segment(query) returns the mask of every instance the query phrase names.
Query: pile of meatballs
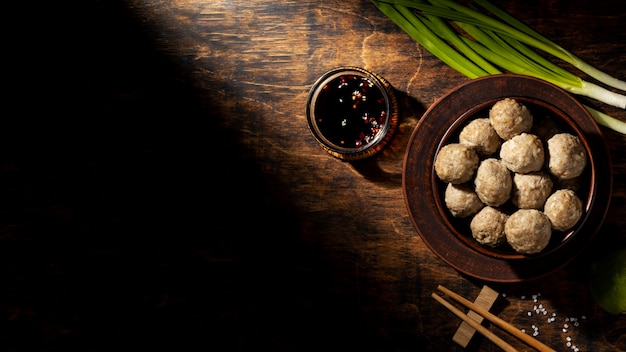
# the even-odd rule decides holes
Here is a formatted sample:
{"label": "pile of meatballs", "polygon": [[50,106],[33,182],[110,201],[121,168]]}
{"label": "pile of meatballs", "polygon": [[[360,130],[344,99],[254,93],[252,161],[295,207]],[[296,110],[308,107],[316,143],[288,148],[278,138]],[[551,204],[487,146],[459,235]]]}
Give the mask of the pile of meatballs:
{"label": "pile of meatballs", "polygon": [[434,166],[437,177],[446,184],[444,195],[445,205],[454,217],[471,219],[469,225],[473,238],[480,244],[491,247],[499,247],[508,244],[518,253],[529,254],[539,253],[547,247],[554,231],[567,231],[574,227],[583,214],[583,204],[576,191],[580,185],[580,178],[587,164],[587,157],[585,149],[579,138],[571,133],[563,132],[549,117],[533,122],[533,114],[526,105],[512,98],[506,98],[496,102],[489,110],[488,117],[477,117],[468,122],[459,133],[457,142],[446,143],[437,153]]}

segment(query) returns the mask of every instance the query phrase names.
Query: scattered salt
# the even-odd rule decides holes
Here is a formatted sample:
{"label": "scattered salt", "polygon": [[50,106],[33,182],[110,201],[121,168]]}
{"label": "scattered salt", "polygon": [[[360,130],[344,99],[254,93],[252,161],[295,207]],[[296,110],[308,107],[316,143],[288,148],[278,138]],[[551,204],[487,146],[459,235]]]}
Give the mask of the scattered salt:
{"label": "scattered salt", "polygon": [[[533,314],[547,316],[546,323],[552,323],[556,321],[558,315],[557,312],[549,312],[547,308],[539,300],[542,294],[538,293],[527,296],[523,295],[519,296],[521,300],[526,300],[528,296],[533,302],[532,309],[527,311],[527,316],[532,318]],[[566,317],[563,319],[562,332],[567,333],[571,328],[580,326],[579,320],[583,320],[587,319],[585,315],[578,317]],[[575,345],[571,336],[565,336],[565,346],[575,352],[580,352],[580,348]],[[539,326],[532,324],[531,326],[533,331],[531,336],[536,336],[540,335]],[[526,329],[521,329],[522,333],[526,333]],[[506,297],[504,293],[501,296]]]}

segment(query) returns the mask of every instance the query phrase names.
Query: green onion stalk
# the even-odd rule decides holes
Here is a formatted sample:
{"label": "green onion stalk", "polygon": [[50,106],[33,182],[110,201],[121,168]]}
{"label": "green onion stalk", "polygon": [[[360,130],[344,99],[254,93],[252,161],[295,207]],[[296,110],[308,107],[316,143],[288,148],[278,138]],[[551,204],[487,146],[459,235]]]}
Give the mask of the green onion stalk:
{"label": "green onion stalk", "polygon": [[[532,29],[486,0],[472,1],[493,16],[485,14],[476,6],[465,6],[450,0],[372,0],[373,4],[399,27],[426,49],[445,63],[470,79],[501,73],[505,71],[531,76],[547,81],[571,93],[591,98],[612,106],[626,109],[626,95],[617,93],[597,84],[587,81],[555,64],[540,54],[537,50],[548,54],[568,63],[609,88],[626,91],[626,82],[599,70]],[[626,123],[585,105],[596,122],[615,131],[626,134]]]}

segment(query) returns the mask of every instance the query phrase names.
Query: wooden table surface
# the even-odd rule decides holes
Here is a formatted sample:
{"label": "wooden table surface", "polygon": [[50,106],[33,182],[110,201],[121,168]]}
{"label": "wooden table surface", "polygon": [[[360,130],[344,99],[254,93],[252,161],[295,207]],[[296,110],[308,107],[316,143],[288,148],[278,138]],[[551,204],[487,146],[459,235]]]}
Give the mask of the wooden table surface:
{"label": "wooden table surface", "polygon": [[[429,297],[439,283],[473,299],[485,283],[502,293],[493,311],[506,320],[561,352],[572,350],[567,339],[581,351],[626,350],[626,317],[607,314],[592,301],[587,284],[591,258],[626,242],[626,136],[602,127],[613,161],[614,191],[608,215],[592,245],[570,264],[543,279],[522,284],[490,284],[458,274],[425,246],[407,215],[401,185],[401,173],[407,141],[424,111],[439,97],[468,79],[445,65],[413,41],[367,1],[156,0],[89,1],[24,9],[33,34],[9,38],[9,107],[0,123],[0,309],[1,315],[0,350],[105,351],[127,347],[144,350],[269,351],[462,351],[451,339],[460,321]],[[363,162],[342,162],[325,153],[312,138],[305,119],[305,104],[311,84],[327,70],[346,65],[368,68],[388,79],[401,96],[402,114],[398,134],[382,154]],[[626,7],[621,1],[538,0],[525,2],[493,1],[598,68],[626,80]],[[496,345],[479,337],[466,350],[497,351]],[[603,111],[626,122],[626,111],[603,107]]]}

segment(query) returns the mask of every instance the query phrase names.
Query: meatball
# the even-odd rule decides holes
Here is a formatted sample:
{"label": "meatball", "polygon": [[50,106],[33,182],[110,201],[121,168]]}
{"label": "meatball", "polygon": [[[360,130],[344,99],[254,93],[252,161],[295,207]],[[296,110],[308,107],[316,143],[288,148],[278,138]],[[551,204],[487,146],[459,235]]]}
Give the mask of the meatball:
{"label": "meatball", "polygon": [[455,184],[463,183],[471,180],[477,167],[479,162],[479,158],[475,150],[465,145],[458,143],[451,143],[442,147],[436,157],[435,163],[434,167],[437,175],[442,181]]}
{"label": "meatball", "polygon": [[572,190],[563,189],[555,192],[546,200],[544,211],[551,223],[554,230],[561,231],[565,231],[571,229],[578,221],[582,215],[582,203],[581,201]]}
{"label": "meatball", "polygon": [[541,140],[535,135],[526,133],[522,133],[504,142],[500,151],[500,157],[504,165],[511,171],[519,173],[527,173],[541,170],[543,166],[545,158],[543,144]]}
{"label": "meatball", "polygon": [[478,197],[472,187],[467,184],[451,184],[449,183],[446,188],[444,198],[447,207],[454,217],[465,218],[478,212],[484,205]]}
{"label": "meatball", "polygon": [[496,207],[505,203],[510,197],[512,186],[512,179],[509,170],[502,164],[500,160],[493,158],[482,160],[476,172],[476,176],[474,181],[476,193],[484,204]]}
{"label": "meatball", "polygon": [[495,103],[489,111],[489,119],[494,129],[500,137],[506,140],[525,132],[527,133],[531,130],[533,123],[533,117],[531,113],[525,105],[518,102],[514,99],[510,98],[505,98]]}
{"label": "meatball", "polygon": [[550,195],[553,187],[553,183],[549,175],[544,172],[533,172],[535,173],[521,174],[517,173],[513,175],[512,183],[511,202],[517,207],[523,209],[542,209],[547,199]]}
{"label": "meatball", "polygon": [[480,154],[488,156],[495,153],[501,145],[501,139],[491,125],[488,118],[477,118],[468,123],[461,131],[459,137],[459,142],[475,149]]}
{"label": "meatball", "polygon": [[534,254],[543,250],[548,244],[550,240],[552,232],[550,220],[543,212],[535,209],[519,209],[508,218],[505,224],[505,234],[507,241],[516,252],[527,254]]}
{"label": "meatball", "polygon": [[547,167],[552,174],[560,179],[571,179],[580,176],[586,166],[587,160],[585,149],[583,145],[578,137],[568,133],[559,133],[550,138],[547,142],[548,156],[548,160]]}
{"label": "meatball", "polygon": [[506,238],[504,228],[508,217],[509,216],[495,208],[487,206],[481,209],[472,219],[470,226],[473,238],[479,243],[493,247],[500,245],[506,242]]}

